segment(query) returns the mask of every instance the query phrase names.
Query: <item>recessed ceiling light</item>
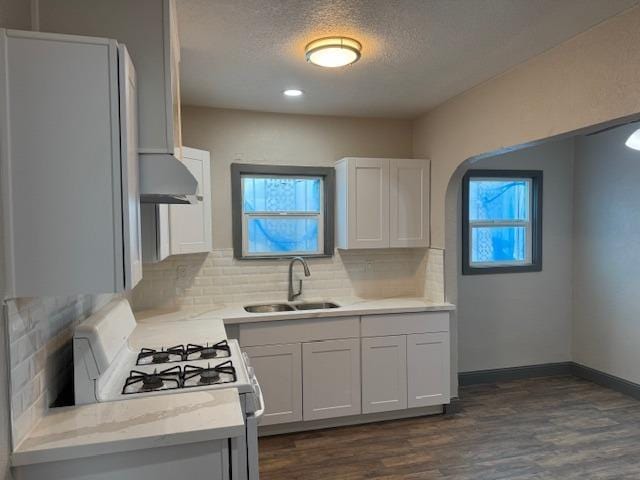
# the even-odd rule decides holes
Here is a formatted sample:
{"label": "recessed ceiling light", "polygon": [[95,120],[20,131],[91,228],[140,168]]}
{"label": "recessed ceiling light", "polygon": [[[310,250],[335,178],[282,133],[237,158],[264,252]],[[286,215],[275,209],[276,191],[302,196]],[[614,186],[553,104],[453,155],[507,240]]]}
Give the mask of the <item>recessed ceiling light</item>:
{"label": "recessed ceiling light", "polygon": [[636,150],[640,150],[640,129],[639,129],[635,131],[635,132],[631,134],[625,143],[626,146],[632,149]]}
{"label": "recessed ceiling light", "polygon": [[353,39],[345,37],[328,37],[313,41],[306,46],[305,51],[305,56],[307,61],[316,65],[329,68],[340,67],[355,63],[361,56],[362,45],[357,41]]}
{"label": "recessed ceiling light", "polygon": [[302,95],[303,94],[302,90],[296,89],[286,89],[288,90],[284,90],[283,93],[285,96],[294,97],[298,97]]}

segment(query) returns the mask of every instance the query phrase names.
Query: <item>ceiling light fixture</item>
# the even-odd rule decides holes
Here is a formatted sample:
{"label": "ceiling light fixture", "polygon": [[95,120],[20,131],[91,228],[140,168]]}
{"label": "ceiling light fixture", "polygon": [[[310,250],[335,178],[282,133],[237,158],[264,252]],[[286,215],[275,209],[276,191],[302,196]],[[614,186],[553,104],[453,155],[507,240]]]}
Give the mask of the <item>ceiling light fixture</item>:
{"label": "ceiling light fixture", "polygon": [[296,89],[286,89],[288,90],[284,90],[283,93],[285,96],[292,97],[298,97],[302,95],[303,94],[302,90]]}
{"label": "ceiling light fixture", "polygon": [[627,141],[625,143],[626,146],[632,149],[636,150],[640,150],[640,129],[638,129],[628,137]]}
{"label": "ceiling light fixture", "polygon": [[353,39],[345,37],[327,37],[312,41],[305,48],[305,56],[307,61],[311,63],[322,67],[333,68],[344,66],[355,63],[361,56],[362,45],[357,41]]}

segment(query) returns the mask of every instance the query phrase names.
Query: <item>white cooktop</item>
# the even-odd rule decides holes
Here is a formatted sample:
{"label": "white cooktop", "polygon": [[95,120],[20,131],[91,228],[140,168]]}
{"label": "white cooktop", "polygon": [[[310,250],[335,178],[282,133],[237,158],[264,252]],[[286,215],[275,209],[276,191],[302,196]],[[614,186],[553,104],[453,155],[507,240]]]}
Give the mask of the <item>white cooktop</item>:
{"label": "white cooktop", "polygon": [[[139,351],[135,351],[128,347],[119,354],[107,375],[103,375],[99,380],[97,394],[99,401],[110,401],[197,391],[212,390],[231,388],[237,389],[239,393],[249,393],[253,392],[249,374],[241,353],[239,345],[236,340],[227,340],[232,354],[228,357],[211,359],[140,365],[136,365]],[[138,393],[123,393],[125,382],[132,371],[150,374],[167,370],[179,366],[183,371],[186,366],[205,368],[217,366],[221,364],[226,364],[230,361],[235,370],[236,381],[206,385],[201,385],[184,388],[150,391],[142,391]],[[227,374],[220,377],[225,380],[231,380]],[[193,385],[197,382],[193,381],[188,383]]]}

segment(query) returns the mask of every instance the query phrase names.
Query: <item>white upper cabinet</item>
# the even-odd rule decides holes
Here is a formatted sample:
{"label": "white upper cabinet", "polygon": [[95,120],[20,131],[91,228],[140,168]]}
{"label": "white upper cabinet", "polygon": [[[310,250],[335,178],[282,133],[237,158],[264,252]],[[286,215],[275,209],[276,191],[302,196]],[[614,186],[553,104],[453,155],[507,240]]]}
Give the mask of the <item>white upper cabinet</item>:
{"label": "white upper cabinet", "polygon": [[139,152],[144,153],[173,153],[176,147],[180,147],[181,140],[180,127],[179,72],[180,53],[174,0],[64,0],[38,0],[38,23],[41,31],[112,38],[126,45],[137,71],[139,96],[138,100],[140,124],[139,131]]}
{"label": "white upper cabinet", "polygon": [[142,228],[143,258],[145,263],[158,263],[170,255],[211,252],[212,248],[212,204],[210,164],[210,156],[209,152],[183,146],[177,154],[198,182],[198,190],[197,194],[200,201],[196,204],[184,205],[142,204]]}
{"label": "white upper cabinet", "polygon": [[390,159],[389,164],[389,191],[390,247],[424,247],[429,245],[429,161],[418,159]]}
{"label": "white upper cabinet", "polygon": [[136,80],[135,71],[125,49],[113,40],[75,36],[0,30],[0,107],[2,111],[0,152],[7,287],[6,297],[55,296],[78,294],[118,292],[132,288],[142,278],[141,259],[136,118]]}
{"label": "white upper cabinet", "polygon": [[392,159],[351,157],[340,160],[336,165],[336,210],[337,247],[343,249],[381,248],[398,247],[425,247],[429,245],[429,161],[418,159]]}
{"label": "white upper cabinet", "polygon": [[194,205],[169,205],[170,237],[170,248],[171,254],[182,254],[208,252],[212,250],[212,219],[211,196],[210,157],[209,152],[186,147],[181,149],[183,162],[198,182],[198,195],[200,202]]}

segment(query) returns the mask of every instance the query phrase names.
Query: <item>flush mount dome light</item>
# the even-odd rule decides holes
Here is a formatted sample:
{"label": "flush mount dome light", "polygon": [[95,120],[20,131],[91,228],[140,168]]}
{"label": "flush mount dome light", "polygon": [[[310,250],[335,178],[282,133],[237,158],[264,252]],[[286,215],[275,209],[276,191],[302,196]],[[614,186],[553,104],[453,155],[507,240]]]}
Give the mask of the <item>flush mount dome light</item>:
{"label": "flush mount dome light", "polygon": [[635,132],[631,134],[625,143],[626,146],[632,149],[636,150],[640,150],[640,129],[639,129],[635,131]]}
{"label": "flush mount dome light", "polygon": [[283,93],[285,96],[292,97],[298,97],[302,95],[303,93],[303,91],[298,89],[286,89],[288,90],[284,90]]}
{"label": "flush mount dome light", "polygon": [[333,68],[344,66],[355,63],[361,56],[362,45],[357,41],[353,39],[345,37],[327,37],[312,41],[306,46],[305,51],[306,60],[311,63],[322,67]]}

